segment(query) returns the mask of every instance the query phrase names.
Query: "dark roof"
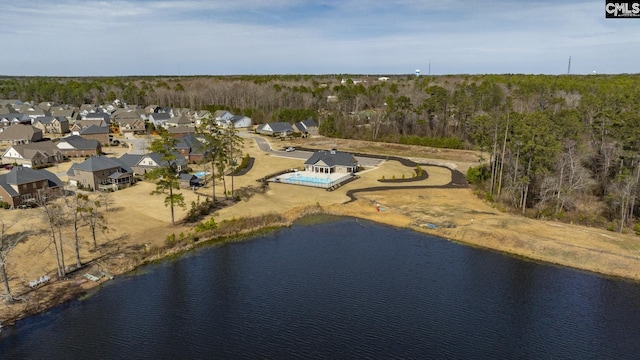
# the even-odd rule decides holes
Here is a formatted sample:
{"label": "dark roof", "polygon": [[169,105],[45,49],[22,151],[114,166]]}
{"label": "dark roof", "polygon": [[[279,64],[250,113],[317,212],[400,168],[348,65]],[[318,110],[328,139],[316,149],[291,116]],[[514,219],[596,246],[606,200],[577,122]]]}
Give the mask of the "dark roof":
{"label": "dark roof", "polygon": [[183,136],[184,137],[179,138],[176,144],[175,149],[182,149],[186,148],[190,149],[190,153],[195,154],[199,154],[204,153],[205,148],[204,144],[197,139],[194,134],[188,133]]}
{"label": "dark roof", "polygon": [[73,135],[60,139],[59,143],[66,142],[74,148],[78,150],[94,150],[98,148],[99,142],[96,140],[82,138],[82,137],[77,135]]}
{"label": "dark roof", "polygon": [[79,134],[83,135],[98,134],[108,134],[109,130],[109,128],[108,127],[104,127],[93,125],[90,126],[80,130]]}
{"label": "dark roof", "polygon": [[354,156],[349,153],[332,150],[328,151],[326,150],[322,150],[314,153],[304,164],[307,165],[312,165],[322,161],[330,167],[337,166],[357,166],[357,161]]}
{"label": "dark roof", "polygon": [[196,175],[186,173],[182,173],[179,175],[179,179],[183,181],[190,181],[198,179]]}
{"label": "dark roof", "polygon": [[316,127],[318,126],[316,122],[312,119],[311,118],[309,119],[304,120],[300,123],[303,123],[305,127],[309,128],[310,127]]}
{"label": "dark roof", "polygon": [[81,163],[77,163],[72,165],[66,175],[73,175],[75,169],[92,172],[103,170],[111,169],[117,167],[122,168],[126,172],[132,172],[131,168],[122,162],[118,161],[118,159],[110,158],[103,155],[98,156],[93,156],[88,158]]}
{"label": "dark roof", "polygon": [[53,122],[54,118],[53,116],[46,116],[42,117],[35,118],[33,123],[51,124]]}
{"label": "dark roof", "polygon": [[167,113],[154,113],[149,116],[152,116],[154,121],[159,121],[166,120],[164,121],[171,119],[171,114]]}
{"label": "dark roof", "polygon": [[[144,167],[149,165],[140,165],[140,161],[146,157],[150,157],[153,161],[161,166],[166,166],[168,161],[162,160],[162,155],[158,153],[149,153],[144,155],[136,154],[123,154],[118,160],[124,164],[129,167],[138,166]],[[187,165],[187,161],[180,154],[176,152],[171,153],[176,157],[175,164],[183,166]]]}
{"label": "dark roof", "polygon": [[133,154],[125,153],[118,158],[119,161],[129,167],[131,167],[136,166],[139,162],[145,155],[139,154]]}
{"label": "dark roof", "polygon": [[31,183],[38,181],[45,180],[45,179],[49,181],[49,186],[52,187],[62,186],[62,181],[54,174],[44,169],[37,170],[25,167],[16,166],[8,173],[0,176],[4,183],[11,185],[19,185]]}
{"label": "dark roof", "polygon": [[317,125],[313,119],[308,119],[295,123],[294,126],[301,132],[308,132],[310,127],[317,127]]}
{"label": "dark roof", "polygon": [[272,123],[265,124],[271,128],[273,132],[293,131],[293,128],[291,124],[287,122],[272,122]]}

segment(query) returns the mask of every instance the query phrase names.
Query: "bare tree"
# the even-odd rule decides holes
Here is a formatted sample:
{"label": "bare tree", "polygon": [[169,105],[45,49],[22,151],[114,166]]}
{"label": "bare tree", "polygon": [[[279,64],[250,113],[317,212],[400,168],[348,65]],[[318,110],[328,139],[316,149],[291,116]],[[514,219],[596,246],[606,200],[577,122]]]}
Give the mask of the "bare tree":
{"label": "bare tree", "polygon": [[27,237],[27,232],[23,231],[9,234],[9,231],[16,223],[7,224],[0,219],[0,275],[3,281],[5,290],[3,295],[1,296],[5,302],[10,302],[15,300],[11,292],[9,281],[9,277],[7,273],[7,268],[9,255],[14,248],[23,240]]}
{"label": "bare tree", "polygon": [[82,216],[87,225],[88,225],[91,232],[94,246],[94,249],[97,249],[97,242],[96,231],[100,230],[104,232],[108,231],[107,222],[104,216],[100,212],[100,205],[101,205],[99,200],[97,200],[88,203],[83,209],[83,214]]}
{"label": "bare tree", "polygon": [[76,268],[80,268],[82,265],[80,254],[80,242],[79,229],[88,225],[83,218],[83,214],[87,211],[87,207],[90,206],[90,200],[86,194],[78,193],[71,197],[64,196],[64,200],[69,212],[69,219],[73,229],[74,243],[74,247],[76,259]]}
{"label": "bare tree", "polygon": [[[64,250],[62,244],[61,230],[60,229],[62,225],[64,216],[63,208],[56,203],[49,203],[43,200],[40,204],[40,208],[47,224],[49,228],[50,237],[54,252],[56,261],[58,277],[63,278],[66,274],[64,259]],[[58,237],[56,234],[56,229],[58,229]]]}

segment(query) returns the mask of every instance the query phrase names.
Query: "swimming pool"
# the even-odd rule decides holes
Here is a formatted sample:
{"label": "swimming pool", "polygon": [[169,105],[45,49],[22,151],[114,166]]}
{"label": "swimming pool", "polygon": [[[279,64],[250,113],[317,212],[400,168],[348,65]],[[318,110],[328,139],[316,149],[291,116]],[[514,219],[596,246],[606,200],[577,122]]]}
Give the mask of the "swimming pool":
{"label": "swimming pool", "polygon": [[202,171],[194,173],[195,176],[199,178],[203,178],[205,176],[210,174],[210,173],[205,171]]}
{"label": "swimming pool", "polygon": [[330,174],[322,174],[303,171],[303,172],[286,173],[275,178],[274,181],[289,184],[308,186],[324,188],[329,188],[340,183],[351,176],[350,174],[338,174],[334,173]]}

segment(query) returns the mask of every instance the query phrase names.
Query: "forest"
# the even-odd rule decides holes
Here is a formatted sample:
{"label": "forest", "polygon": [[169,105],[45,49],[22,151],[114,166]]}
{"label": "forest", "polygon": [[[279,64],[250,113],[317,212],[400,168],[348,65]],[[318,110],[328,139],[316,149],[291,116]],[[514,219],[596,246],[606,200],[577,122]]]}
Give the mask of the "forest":
{"label": "forest", "polygon": [[125,103],[206,110],[224,109],[251,117],[257,124],[273,121],[299,121],[313,117],[319,124],[321,134],[325,136],[426,146],[481,150],[489,155],[467,173],[467,178],[481,196],[502,210],[516,212],[531,217],[553,219],[606,228],[612,231],[640,233],[640,224],[637,220],[640,203],[637,199],[640,187],[640,75],[524,75],[518,74],[423,76],[403,75],[385,76],[335,74],[331,75],[214,76],[102,77],[80,78],[0,77],[0,98],[34,102],[51,101],[61,104],[106,104],[118,99]]}

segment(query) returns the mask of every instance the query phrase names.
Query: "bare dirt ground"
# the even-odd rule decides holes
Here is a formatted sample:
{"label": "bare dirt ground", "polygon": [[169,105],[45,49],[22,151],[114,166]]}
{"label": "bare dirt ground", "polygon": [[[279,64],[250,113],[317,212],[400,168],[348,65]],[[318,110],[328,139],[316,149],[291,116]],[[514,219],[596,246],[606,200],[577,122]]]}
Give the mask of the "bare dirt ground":
{"label": "bare dirt ground", "polygon": [[[429,188],[424,186],[441,186],[451,181],[451,171],[438,166],[423,166],[430,176],[426,179],[397,185],[416,185],[414,189],[372,191],[357,193],[355,201],[349,201],[347,191],[381,186],[379,179],[412,175],[413,170],[395,161],[385,161],[379,166],[362,171],[359,179],[330,192],[323,189],[271,183],[265,191],[214,213],[215,221],[276,213],[294,214],[307,207],[322,207],[326,212],[366,219],[399,227],[408,228],[465,243],[542,261],[640,281],[640,246],[637,236],[555,222],[535,220],[503,213],[480,200],[467,188]],[[62,280],[56,279],[54,257],[41,209],[1,211],[4,224],[15,224],[11,231],[32,230],[32,234],[9,255],[8,268],[12,290],[21,300],[11,304],[0,304],[0,321],[8,323],[84,293],[106,281],[107,276],[98,282],[87,281],[81,276],[90,271],[101,270],[108,274],[118,275],[131,270],[143,262],[162,258],[168,234],[189,233],[193,225],[170,225],[170,213],[161,196],[149,195],[156,186],[147,182],[139,182],[133,187],[110,194],[102,202],[110,231],[98,234],[98,247],[95,251],[87,228],[81,229],[82,260],[85,266]],[[468,151],[436,150],[419,147],[319,138],[312,138],[287,142],[273,141],[273,147],[300,146],[325,149],[334,147],[344,151],[410,156],[415,161],[446,165],[465,171],[480,160],[479,154]],[[233,177],[234,188],[259,187],[258,179],[279,170],[302,167],[303,161],[260,151],[253,140],[246,139],[243,152],[255,158],[254,165],[247,174]],[[65,265],[75,265],[71,232],[65,235]],[[45,274],[53,277],[50,282],[34,290],[28,288],[28,282]],[[204,201],[204,196],[189,190],[181,190],[187,204]],[[224,199],[223,184],[219,181],[216,185],[216,198]],[[176,219],[182,219],[188,210],[176,207]],[[106,152],[116,155],[127,149],[107,147]],[[63,172],[69,167],[69,163],[49,170]],[[212,187],[206,186],[198,191],[202,194],[211,194]],[[231,177],[226,177],[227,191],[231,185]],[[375,204],[380,204],[384,210],[378,212]],[[383,185],[394,187],[395,183]]]}

